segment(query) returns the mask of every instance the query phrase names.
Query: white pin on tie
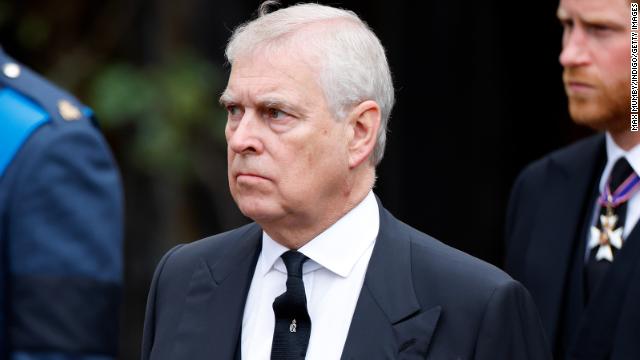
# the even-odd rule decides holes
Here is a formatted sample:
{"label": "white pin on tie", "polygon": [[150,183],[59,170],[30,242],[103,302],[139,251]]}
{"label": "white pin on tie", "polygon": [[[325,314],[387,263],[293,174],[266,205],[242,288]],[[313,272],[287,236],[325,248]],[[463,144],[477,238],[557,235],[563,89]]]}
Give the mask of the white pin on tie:
{"label": "white pin on tie", "polygon": [[291,333],[295,333],[296,331],[297,326],[296,321],[297,320],[293,319],[290,325],[289,330]]}

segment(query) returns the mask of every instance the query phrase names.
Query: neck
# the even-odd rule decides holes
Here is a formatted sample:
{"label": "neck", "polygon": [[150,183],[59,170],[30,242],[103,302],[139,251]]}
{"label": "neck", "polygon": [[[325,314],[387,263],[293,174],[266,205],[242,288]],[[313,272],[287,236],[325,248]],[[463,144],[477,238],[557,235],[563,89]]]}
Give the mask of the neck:
{"label": "neck", "polygon": [[617,131],[609,131],[610,134],[615,143],[621,148],[626,151],[630,150],[637,145],[640,144],[640,132],[632,132],[627,129]]}
{"label": "neck", "polygon": [[312,240],[334,224],[364,200],[364,199],[372,188],[375,180],[375,173],[373,170],[370,175],[365,180],[361,179],[356,183],[351,186],[347,186],[348,191],[343,192],[344,196],[335,200],[336,204],[332,206],[325,206],[327,210],[321,212],[322,216],[303,220],[299,218],[293,219],[292,223],[284,224],[260,224],[265,232],[274,240],[287,248],[297,250]]}

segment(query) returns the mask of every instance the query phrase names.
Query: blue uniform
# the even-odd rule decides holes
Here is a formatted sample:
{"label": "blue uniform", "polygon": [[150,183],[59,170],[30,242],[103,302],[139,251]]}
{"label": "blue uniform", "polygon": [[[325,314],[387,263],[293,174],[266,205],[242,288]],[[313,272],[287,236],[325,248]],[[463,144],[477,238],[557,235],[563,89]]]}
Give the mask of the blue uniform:
{"label": "blue uniform", "polygon": [[90,110],[79,103],[76,99],[10,58],[0,48],[0,307],[0,360],[107,360],[115,357],[117,346],[118,315],[121,296],[122,264],[123,199],[119,174],[106,142],[96,127]]}

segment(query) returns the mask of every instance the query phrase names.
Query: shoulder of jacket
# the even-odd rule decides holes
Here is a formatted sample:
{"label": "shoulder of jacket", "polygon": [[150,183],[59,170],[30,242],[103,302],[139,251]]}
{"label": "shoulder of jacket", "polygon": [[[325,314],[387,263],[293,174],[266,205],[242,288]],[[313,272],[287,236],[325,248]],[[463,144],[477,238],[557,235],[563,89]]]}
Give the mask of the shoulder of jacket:
{"label": "shoulder of jacket", "polygon": [[93,111],[88,107],[79,102],[73,95],[55,85],[27,67],[19,63],[7,55],[0,48],[0,87],[4,92],[8,92],[14,97],[17,95],[21,97],[24,103],[28,104],[30,108],[38,110],[47,114],[50,121],[57,123],[67,123],[90,120],[93,115]]}
{"label": "shoulder of jacket", "polygon": [[600,150],[604,150],[604,134],[598,133],[553,151],[527,165],[519,174],[516,183],[532,183],[537,184],[559,171],[564,174],[568,171],[572,171],[575,166],[580,163],[585,161],[590,162],[595,161],[598,156]]}

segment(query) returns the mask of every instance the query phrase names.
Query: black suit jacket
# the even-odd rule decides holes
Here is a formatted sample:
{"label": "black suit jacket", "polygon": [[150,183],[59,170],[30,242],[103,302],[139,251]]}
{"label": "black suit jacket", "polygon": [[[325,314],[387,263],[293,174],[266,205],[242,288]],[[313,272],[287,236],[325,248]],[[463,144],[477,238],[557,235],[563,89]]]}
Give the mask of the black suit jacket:
{"label": "black suit jacket", "polygon": [[506,235],[507,246],[506,270],[530,291],[539,310],[544,327],[557,358],[588,359],[640,359],[640,231],[637,225],[631,232],[604,280],[606,288],[592,295],[588,305],[584,303],[583,274],[586,239],[591,222],[600,177],[606,163],[606,149],[604,135],[599,134],[557,151],[527,167],[517,179],[512,192],[507,216]]}
{"label": "black suit jacket", "polygon": [[[399,221],[380,206],[380,228],[343,351],[342,359],[548,359],[548,349],[536,310],[526,290],[499,269],[449,247]],[[228,232],[175,248],[165,255],[158,267],[152,283],[148,301],[143,343],[143,360],[182,359],[196,360],[233,359],[238,348],[245,301],[261,246],[262,229],[255,223]]]}

